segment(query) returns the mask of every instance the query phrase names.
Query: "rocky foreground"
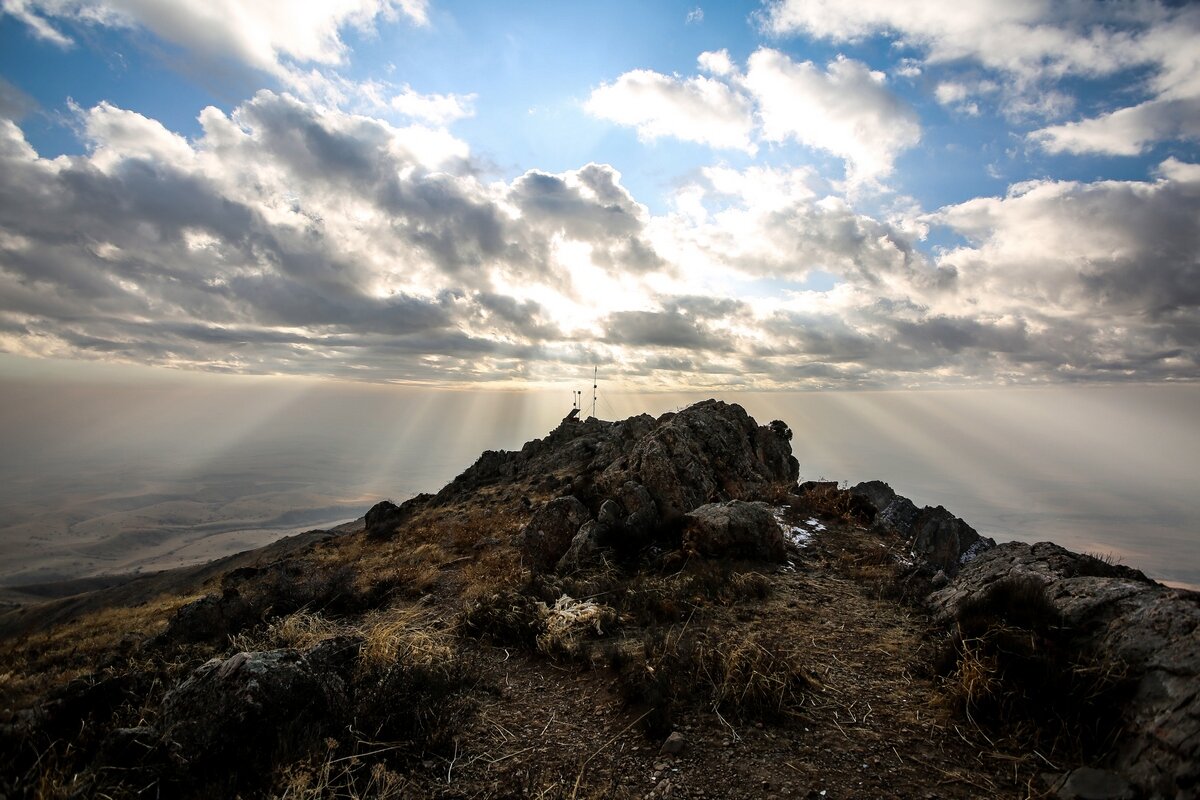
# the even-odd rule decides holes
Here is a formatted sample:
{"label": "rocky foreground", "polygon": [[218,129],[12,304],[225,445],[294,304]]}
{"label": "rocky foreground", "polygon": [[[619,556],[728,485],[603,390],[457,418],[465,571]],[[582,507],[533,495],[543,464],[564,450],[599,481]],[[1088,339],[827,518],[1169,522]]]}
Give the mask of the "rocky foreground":
{"label": "rocky foreground", "polygon": [[920,509],[878,480],[849,488],[799,480],[792,432],[782,421],[760,426],[738,406],[709,400],[674,414],[613,422],[568,418],[547,436],[513,452],[489,452],[438,493],[375,506],[358,525],[278,545],[203,569],[164,573],[54,603],[23,607],[2,617],[0,796],[553,797],[923,797],[1192,798],[1200,794],[1200,595],[1161,586],[1134,570],[1048,544],[995,543],[942,507]]}

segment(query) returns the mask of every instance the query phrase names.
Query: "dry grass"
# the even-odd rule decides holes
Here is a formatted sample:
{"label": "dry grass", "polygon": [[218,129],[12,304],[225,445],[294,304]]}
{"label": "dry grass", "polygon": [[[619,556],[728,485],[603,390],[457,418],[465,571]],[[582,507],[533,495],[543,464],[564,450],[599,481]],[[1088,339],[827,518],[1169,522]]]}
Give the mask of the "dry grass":
{"label": "dry grass", "polygon": [[619,687],[627,702],[646,709],[644,724],[652,735],[664,735],[671,730],[674,704],[690,698],[701,699],[714,713],[742,720],[778,720],[794,712],[802,702],[804,689],[813,683],[796,646],[783,641],[782,637],[760,632],[745,634],[734,631],[690,633],[683,627],[651,634],[640,641],[615,643],[609,650],[610,664],[619,677]]}
{"label": "dry grass", "polygon": [[403,798],[412,796],[414,788],[407,778],[390,769],[382,761],[374,761],[355,755],[340,755],[337,740],[328,739],[324,753],[317,758],[295,763],[282,769],[275,782],[276,788],[269,796],[278,800],[323,800],[327,798],[341,798],[352,800]]}
{"label": "dry grass", "polygon": [[132,648],[135,641],[162,631],[171,615],[180,607],[196,599],[199,595],[174,596],[162,595],[138,606],[105,608],[89,613],[50,629],[38,632],[20,640],[8,640],[0,654],[0,703],[9,708],[24,707],[54,687],[60,686],[81,675],[94,671],[97,665]]}

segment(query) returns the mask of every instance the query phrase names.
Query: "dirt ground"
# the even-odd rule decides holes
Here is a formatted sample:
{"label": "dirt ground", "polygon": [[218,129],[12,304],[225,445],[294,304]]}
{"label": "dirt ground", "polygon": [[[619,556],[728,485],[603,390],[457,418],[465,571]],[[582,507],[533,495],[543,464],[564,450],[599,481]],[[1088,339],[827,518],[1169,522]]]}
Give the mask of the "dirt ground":
{"label": "dirt ground", "polygon": [[503,648],[480,646],[485,671],[501,688],[500,696],[487,701],[461,735],[451,757],[426,759],[408,775],[426,796],[452,798],[517,797],[834,798],[1023,798],[1034,796],[1038,764],[1031,753],[1003,753],[978,730],[949,712],[927,668],[929,641],[921,614],[893,600],[878,599],[873,584],[852,570],[880,546],[866,532],[834,527],[816,534],[793,561],[796,570],[773,572],[770,597],[720,608],[707,624],[737,626],[740,631],[767,630],[801,646],[811,681],[799,709],[778,723],[735,724],[703,705],[686,706],[676,714],[674,729],[685,738],[684,749],[677,755],[660,754],[661,739],[648,737],[639,724],[640,709],[623,702],[611,669],[592,669]]}

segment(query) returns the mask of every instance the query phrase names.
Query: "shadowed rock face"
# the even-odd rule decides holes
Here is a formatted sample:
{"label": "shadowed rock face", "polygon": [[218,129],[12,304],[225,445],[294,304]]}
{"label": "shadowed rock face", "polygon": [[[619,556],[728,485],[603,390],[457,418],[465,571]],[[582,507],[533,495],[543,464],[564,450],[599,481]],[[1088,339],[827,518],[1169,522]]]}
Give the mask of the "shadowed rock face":
{"label": "shadowed rock face", "polygon": [[851,495],[869,503],[874,510],[873,522],[876,526],[895,533],[907,540],[914,556],[951,577],[957,574],[964,564],[995,545],[994,540],[981,536],[968,524],[941,506],[918,509],[909,499],[899,495],[886,483],[878,480],[857,484],[849,490]]}
{"label": "shadowed rock face", "polygon": [[1135,687],[1132,698],[1121,708],[1123,731],[1109,765],[1140,787],[1149,796],[1194,797],[1200,794],[1200,594],[1171,589],[1149,580],[1139,571],[1073,553],[1055,544],[1009,542],[997,546],[965,566],[955,582],[930,596],[929,605],[936,618],[949,623],[967,603],[1001,580],[1028,577],[1041,581],[1070,634],[1070,644],[1081,651],[1094,652],[1123,665]]}
{"label": "shadowed rock face", "polygon": [[[537,469],[558,475],[573,491],[540,507],[521,535],[522,553],[532,569],[583,569],[602,549],[635,550],[665,525],[681,522],[688,513],[714,502],[757,498],[774,485],[794,485],[800,468],[791,453],[791,431],[780,421],[760,427],[739,405],[710,400],[654,420],[644,415],[616,423],[567,419],[547,438],[528,443],[519,454],[483,459],[455,482],[467,487],[496,475],[520,478]],[[726,549],[778,561],[782,556],[782,538],[770,514],[739,508],[718,513],[736,517],[711,535],[697,532],[697,541],[718,556]],[[697,531],[712,529],[694,521]]]}

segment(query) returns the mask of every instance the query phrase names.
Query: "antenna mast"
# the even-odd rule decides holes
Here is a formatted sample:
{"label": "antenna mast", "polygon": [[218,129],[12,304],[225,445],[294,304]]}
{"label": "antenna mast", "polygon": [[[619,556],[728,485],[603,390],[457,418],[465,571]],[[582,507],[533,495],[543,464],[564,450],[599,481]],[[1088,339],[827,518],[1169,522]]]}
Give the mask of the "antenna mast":
{"label": "antenna mast", "polygon": [[592,415],[593,419],[596,415],[596,400],[598,381],[598,367],[594,366],[593,398],[591,417]]}

